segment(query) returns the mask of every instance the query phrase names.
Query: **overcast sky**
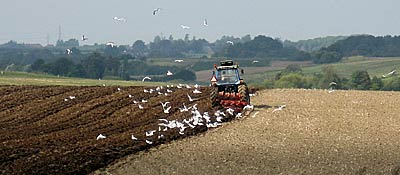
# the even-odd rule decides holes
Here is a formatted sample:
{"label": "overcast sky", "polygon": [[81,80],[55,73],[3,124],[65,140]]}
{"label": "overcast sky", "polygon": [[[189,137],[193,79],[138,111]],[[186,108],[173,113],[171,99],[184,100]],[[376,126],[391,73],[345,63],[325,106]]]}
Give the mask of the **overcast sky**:
{"label": "overcast sky", "polygon": [[[79,38],[84,34],[89,38],[87,44],[98,43],[105,43],[111,41],[117,44],[131,44],[135,41],[141,39],[147,43],[153,40],[154,36],[162,34],[167,37],[171,35],[175,38],[182,38],[187,33],[198,38],[204,38],[212,42],[224,35],[243,36],[250,33],[252,37],[260,34],[294,41],[332,35],[370,34],[375,35],[400,35],[400,0],[139,0],[8,0],[1,0],[0,7],[0,43],[4,43],[10,40],[21,42],[46,44],[46,35],[50,35],[50,43],[54,44],[58,37],[58,27],[61,26],[62,34],[62,39]],[[118,23],[112,19],[116,16],[126,18],[128,23]],[[152,16],[152,10],[159,7],[163,9],[156,16]],[[202,26],[205,17],[208,21],[209,27]],[[186,30],[182,29],[180,24],[192,27]]]}

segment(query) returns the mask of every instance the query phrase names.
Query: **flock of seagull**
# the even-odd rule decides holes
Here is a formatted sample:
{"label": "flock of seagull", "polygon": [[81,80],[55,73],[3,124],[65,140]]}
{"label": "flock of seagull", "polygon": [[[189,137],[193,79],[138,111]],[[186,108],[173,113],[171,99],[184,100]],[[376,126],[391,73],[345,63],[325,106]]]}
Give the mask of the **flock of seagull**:
{"label": "flock of seagull", "polygon": [[[190,113],[189,117],[182,120],[168,120],[164,118],[158,119],[158,123],[156,127],[152,129],[143,132],[143,139],[139,139],[140,137],[135,136],[131,135],[130,139],[134,141],[143,141],[147,144],[151,145],[158,139],[164,139],[166,134],[169,132],[178,133],[181,135],[187,134],[187,129],[193,129],[198,127],[215,128],[221,126],[223,122],[226,117],[234,116],[237,118],[243,117],[241,113],[235,113],[234,109],[228,108],[224,111],[218,110],[212,113],[206,112],[201,113],[198,108],[196,103],[188,107],[184,102],[182,106],[178,107],[180,113]],[[185,84],[179,84],[177,85],[167,85],[167,87],[159,86],[155,88],[143,89],[143,93],[156,93],[167,96],[174,92],[174,89],[180,89],[184,88],[189,89],[193,89],[192,94],[198,94],[202,93],[200,90],[200,86],[196,84],[197,85],[192,86]],[[171,102],[164,102],[160,101],[160,104],[163,110],[159,113],[169,114],[172,107]],[[145,99],[137,99],[132,101],[141,110],[146,108],[144,104],[149,101]],[[106,139],[107,137],[105,134],[101,133],[97,136],[96,140]],[[188,102],[194,102],[200,98],[192,98],[187,92]],[[242,110],[253,110],[253,106],[248,105]],[[134,96],[129,94],[127,98],[134,98]],[[123,90],[119,88],[116,90],[120,91]],[[70,98],[72,99],[76,97]]]}

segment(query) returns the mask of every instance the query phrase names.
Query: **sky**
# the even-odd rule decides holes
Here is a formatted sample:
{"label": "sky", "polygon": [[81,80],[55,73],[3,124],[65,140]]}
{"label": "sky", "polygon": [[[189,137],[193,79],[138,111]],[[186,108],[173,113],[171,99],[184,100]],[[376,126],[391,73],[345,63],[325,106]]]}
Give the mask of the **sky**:
{"label": "sky", "polygon": [[[0,0],[0,44],[12,40],[22,43],[35,43],[46,44],[49,37],[49,44],[54,44],[58,40],[59,26],[61,27],[61,39],[66,40],[73,38],[80,39],[83,34],[89,38],[84,44],[102,43],[113,42],[117,44],[131,45],[137,40],[142,40],[147,43],[153,40],[156,35],[168,37],[172,35],[175,39],[183,38],[185,34],[206,39],[211,42],[225,35],[240,37],[249,34],[253,37],[259,35],[264,35],[276,38],[286,39],[294,41],[326,36],[361,34],[382,35],[400,35],[400,10],[396,10],[400,7],[400,0],[112,0],[13,0],[9,1]],[[114,21],[114,17],[126,18],[126,23]],[[156,8],[163,8],[157,15],[152,15],[152,11]],[[202,26],[205,18],[208,22],[208,27]],[[191,29],[181,29],[181,25],[189,26]]]}

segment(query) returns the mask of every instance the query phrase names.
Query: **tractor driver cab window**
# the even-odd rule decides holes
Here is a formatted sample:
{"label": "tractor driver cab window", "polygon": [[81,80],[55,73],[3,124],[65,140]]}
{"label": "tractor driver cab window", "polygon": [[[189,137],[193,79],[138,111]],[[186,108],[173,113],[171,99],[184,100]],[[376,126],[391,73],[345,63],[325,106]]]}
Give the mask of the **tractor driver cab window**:
{"label": "tractor driver cab window", "polygon": [[235,83],[237,80],[236,74],[235,70],[231,69],[226,69],[228,70],[221,70],[219,74],[218,75],[218,80],[219,80],[223,83]]}

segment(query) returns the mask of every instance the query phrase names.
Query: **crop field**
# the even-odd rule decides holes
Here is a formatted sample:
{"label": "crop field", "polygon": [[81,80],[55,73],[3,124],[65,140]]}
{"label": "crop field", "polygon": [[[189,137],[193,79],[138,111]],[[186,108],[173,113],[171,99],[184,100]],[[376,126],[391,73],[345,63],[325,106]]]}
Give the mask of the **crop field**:
{"label": "crop field", "polygon": [[[303,66],[303,74],[309,75],[317,73],[321,73],[324,66],[329,65],[333,66],[339,76],[345,77],[349,78],[354,71],[359,70],[364,70],[368,72],[371,77],[375,76],[380,77],[383,75],[388,73],[393,70],[399,70],[400,58],[396,57],[377,58],[371,57],[373,58],[365,57],[351,57],[337,63],[320,65],[307,66]],[[249,82],[253,82],[258,81],[261,79],[273,79],[278,72],[284,69],[283,67],[279,69],[265,70],[264,72],[245,77]]]}
{"label": "crop field", "polygon": [[[0,86],[0,174],[86,174],[105,166],[115,160],[148,148],[177,139],[193,135],[208,130],[207,122],[203,126],[189,127],[187,123],[178,130],[173,127],[169,128],[165,126],[161,128],[159,124],[165,122],[180,125],[184,119],[188,120],[193,117],[193,110],[201,114],[209,112],[211,118],[209,122],[216,122],[212,115],[215,109],[211,109],[207,98],[208,88],[198,88],[203,93],[194,93],[194,88],[176,86],[167,88],[153,87],[82,86]],[[162,103],[172,108],[166,110],[161,104]],[[148,136],[145,132],[150,132]]]}

